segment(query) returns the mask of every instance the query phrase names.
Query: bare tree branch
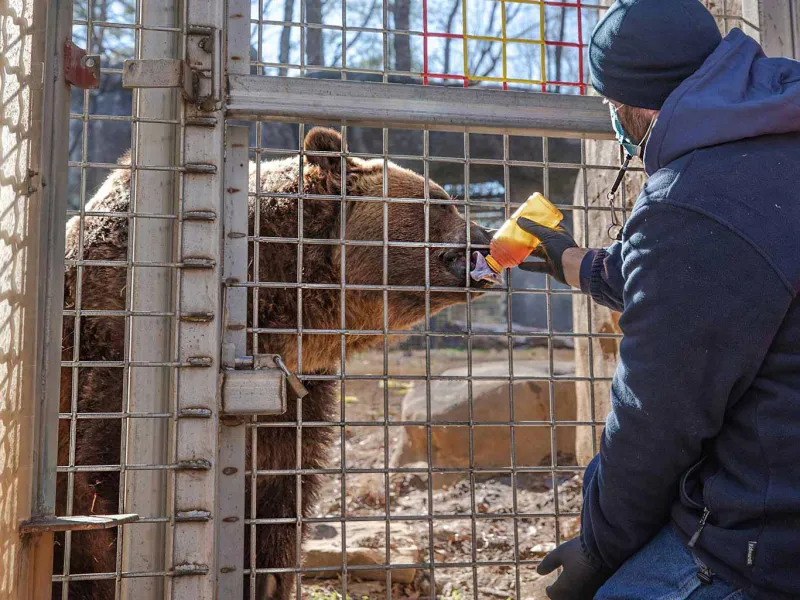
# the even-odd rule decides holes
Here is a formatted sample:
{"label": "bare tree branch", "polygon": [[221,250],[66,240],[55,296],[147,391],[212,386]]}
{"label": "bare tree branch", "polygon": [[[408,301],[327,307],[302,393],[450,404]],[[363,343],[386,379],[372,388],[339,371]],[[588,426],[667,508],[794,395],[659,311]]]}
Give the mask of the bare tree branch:
{"label": "bare tree branch", "polygon": [[[477,62],[472,66],[470,66],[470,73],[477,74],[480,70],[482,64],[487,56],[492,56],[492,42],[483,42]],[[490,14],[488,23],[484,33],[490,36],[494,30],[494,22],[496,17],[498,4],[496,2],[492,7]],[[496,65],[498,59],[495,59],[493,63],[492,68]],[[486,76],[490,71],[485,71],[484,74],[478,76]],[[502,53],[502,47],[500,52]]]}
{"label": "bare tree branch", "polygon": [[[306,30],[306,65],[319,66],[323,66],[323,41],[322,30],[316,27],[308,27]],[[307,0],[306,7],[306,22],[310,24],[318,24],[322,23],[323,0]]]}
{"label": "bare tree branch", "polygon": [[[562,66],[563,46],[557,45],[554,50],[555,60],[555,81],[562,81]],[[560,11],[560,15],[558,39],[559,42],[563,42],[565,35],[565,9],[563,6]],[[560,93],[561,89],[561,86],[556,86],[556,93]],[[546,79],[546,75],[542,76]]]}
{"label": "bare tree branch", "polygon": [[[411,71],[411,59],[410,36],[395,33],[394,38],[395,69],[398,71]],[[394,0],[393,11],[395,30],[408,31],[410,26],[410,0]]]}
{"label": "bare tree branch", "polygon": [[[342,47],[346,47],[346,49],[350,49],[350,47],[356,44],[362,35],[363,31],[357,31],[351,40],[348,41],[343,39],[341,44],[337,46],[333,58],[330,63],[331,66],[336,65],[341,58],[342,54]],[[373,1],[369,9],[358,28],[364,28],[369,22],[378,7],[378,0],[373,0]]]}
{"label": "bare tree branch", "polygon": [[[289,62],[291,34],[291,26],[288,24],[292,19],[294,8],[294,0],[285,0],[284,9],[284,17],[283,19],[286,24],[283,27],[280,38],[279,63],[286,64]],[[286,76],[288,71],[284,66],[279,69],[279,75]]]}
{"label": "bare tree branch", "polygon": [[[451,46],[452,38],[445,38],[444,57],[444,74],[448,74],[450,71]],[[446,24],[446,31],[448,34],[452,33],[452,29],[458,10],[460,4],[460,0],[455,0],[451,11],[448,16]]]}

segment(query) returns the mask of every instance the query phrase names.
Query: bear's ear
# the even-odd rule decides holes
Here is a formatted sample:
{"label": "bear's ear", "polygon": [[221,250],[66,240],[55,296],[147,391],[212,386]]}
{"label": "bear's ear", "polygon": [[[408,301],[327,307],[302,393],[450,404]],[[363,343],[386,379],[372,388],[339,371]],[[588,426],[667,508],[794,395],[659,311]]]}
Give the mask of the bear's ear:
{"label": "bear's ear", "polygon": [[[308,152],[331,152],[340,153],[343,151],[342,144],[342,139],[340,133],[332,129],[320,127],[314,127],[306,136],[304,142],[304,149]],[[326,171],[329,171],[335,174],[339,174],[341,167],[341,156],[334,156],[309,155],[305,158],[309,164],[315,165]]]}

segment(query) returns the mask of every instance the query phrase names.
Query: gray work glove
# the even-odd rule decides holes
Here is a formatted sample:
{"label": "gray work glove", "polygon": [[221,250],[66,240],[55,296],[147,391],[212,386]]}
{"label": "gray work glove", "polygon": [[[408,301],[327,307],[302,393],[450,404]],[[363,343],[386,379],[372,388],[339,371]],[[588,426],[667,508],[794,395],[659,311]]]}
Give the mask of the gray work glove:
{"label": "gray work glove", "polygon": [[524,217],[519,217],[517,223],[523,230],[535,236],[541,242],[530,255],[543,260],[520,263],[519,268],[531,272],[538,272],[547,274],[562,283],[567,284],[562,263],[563,254],[567,249],[578,247],[570,233],[561,225],[555,228],[546,227]]}
{"label": "gray work glove", "polygon": [[612,571],[597,559],[590,555],[583,547],[579,538],[573,538],[550,552],[538,566],[537,571],[540,575],[547,575],[559,567],[564,569],[554,584],[546,588],[547,596],[552,600],[592,600],[596,593],[611,575]]}

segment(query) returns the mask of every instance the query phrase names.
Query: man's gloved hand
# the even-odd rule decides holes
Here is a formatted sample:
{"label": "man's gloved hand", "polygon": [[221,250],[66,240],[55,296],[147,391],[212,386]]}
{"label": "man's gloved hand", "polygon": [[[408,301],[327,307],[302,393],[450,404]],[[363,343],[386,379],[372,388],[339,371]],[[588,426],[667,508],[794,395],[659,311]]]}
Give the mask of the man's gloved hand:
{"label": "man's gloved hand", "polygon": [[612,571],[586,552],[583,548],[579,538],[574,538],[559,546],[548,554],[539,565],[537,572],[541,575],[546,575],[559,567],[563,567],[563,571],[554,584],[546,588],[547,595],[552,600],[592,600],[595,594],[611,575]]}
{"label": "man's gloved hand", "polygon": [[564,252],[568,249],[578,247],[575,241],[568,231],[560,225],[554,229],[539,224],[521,216],[516,222],[522,229],[538,238],[541,242],[536,248],[531,255],[544,261],[526,262],[520,264],[519,268],[531,272],[541,272],[551,276],[562,283],[567,284],[562,259]]}

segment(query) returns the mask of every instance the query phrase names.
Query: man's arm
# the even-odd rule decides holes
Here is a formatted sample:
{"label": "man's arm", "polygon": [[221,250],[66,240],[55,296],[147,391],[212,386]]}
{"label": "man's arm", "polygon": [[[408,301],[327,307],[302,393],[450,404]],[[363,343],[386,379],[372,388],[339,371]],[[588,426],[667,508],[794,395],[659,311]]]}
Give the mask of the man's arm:
{"label": "man's arm", "polygon": [[578,247],[570,233],[563,226],[552,229],[524,218],[519,218],[517,222],[520,227],[538,238],[541,243],[531,255],[542,260],[522,263],[519,267],[525,271],[546,273],[561,282],[580,289],[585,293],[591,295],[595,301],[616,311],[622,311],[622,287],[624,282],[621,272],[621,245],[618,241],[606,249],[588,249]]}
{"label": "man's arm", "polygon": [[721,429],[728,405],[739,398],[752,383],[793,298],[783,280],[753,246],[723,225],[694,211],[665,204],[647,204],[635,210],[628,225],[622,270],[624,278],[624,311],[619,322],[624,334],[620,347],[620,360],[612,386],[610,412],[602,438],[598,468],[587,485],[582,516],[581,541],[589,553],[613,570],[651,539],[667,521],[681,474],[701,456],[703,442],[715,437]]}
{"label": "man's arm", "polygon": [[577,286],[599,304],[618,312],[623,311],[623,293],[624,279],[622,273],[622,242],[615,242],[606,249],[591,249],[584,253],[578,266]]}
{"label": "man's arm", "polygon": [[580,278],[582,261],[586,255],[595,251],[585,248],[579,247],[569,248],[563,253],[562,258],[566,282],[570,286],[576,288],[581,288],[581,282]]}

